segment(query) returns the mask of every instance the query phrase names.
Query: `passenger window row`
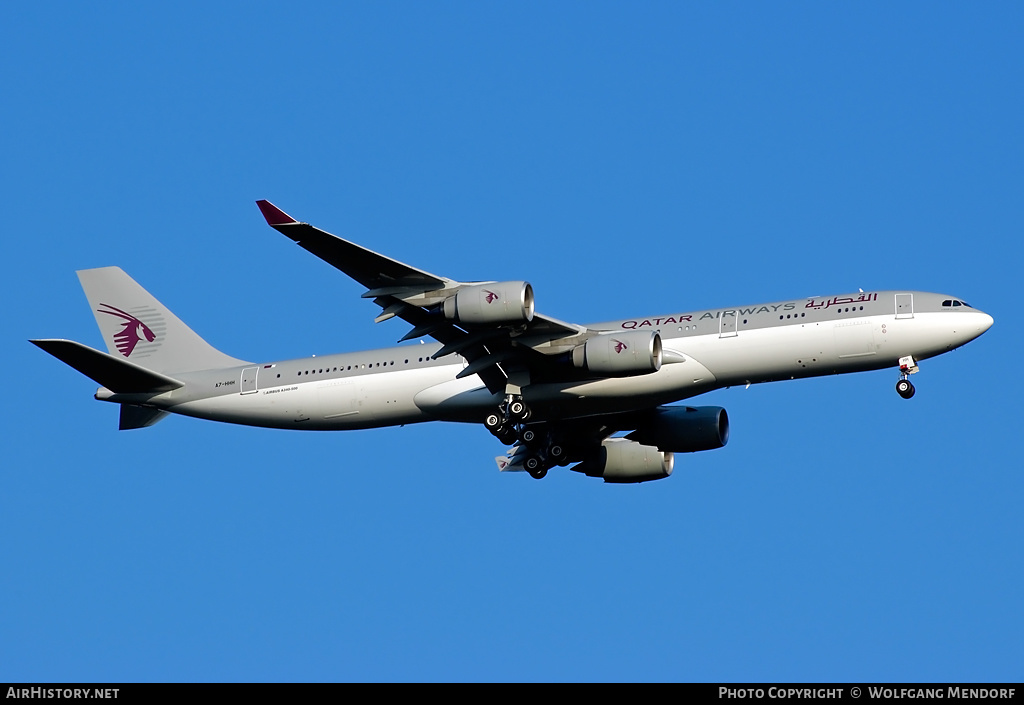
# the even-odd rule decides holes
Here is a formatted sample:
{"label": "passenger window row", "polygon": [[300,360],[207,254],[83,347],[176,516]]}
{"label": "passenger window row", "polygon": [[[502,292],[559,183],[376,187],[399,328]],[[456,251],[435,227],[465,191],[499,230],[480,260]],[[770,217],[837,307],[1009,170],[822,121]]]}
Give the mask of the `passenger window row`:
{"label": "passenger window row", "polygon": [[[342,371],[347,371],[378,367],[382,366],[386,367],[395,365],[394,361],[364,364],[360,364],[337,367],[331,367],[307,370],[297,372],[297,376],[328,373]],[[429,357],[421,357],[417,360],[422,363],[431,361]],[[404,364],[409,364],[410,360],[406,359]]]}

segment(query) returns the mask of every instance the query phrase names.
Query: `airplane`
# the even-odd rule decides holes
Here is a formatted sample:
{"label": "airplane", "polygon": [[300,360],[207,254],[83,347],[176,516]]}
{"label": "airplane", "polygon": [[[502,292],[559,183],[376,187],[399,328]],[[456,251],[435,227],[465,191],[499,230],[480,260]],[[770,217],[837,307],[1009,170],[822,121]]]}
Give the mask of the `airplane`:
{"label": "airplane", "polygon": [[917,291],[874,291],[651,316],[586,325],[563,322],[536,312],[533,287],[526,281],[462,282],[425,272],[293,219],[267,200],[256,201],[268,225],[367,288],[362,297],[381,307],[376,323],[397,317],[413,327],[398,342],[420,339],[420,344],[280,361],[251,362],[231,357],[212,347],[117,266],[77,272],[109,352],[64,339],[33,339],[32,343],[100,384],[95,399],[120,404],[120,430],[149,427],[170,414],[261,427],[310,430],[364,429],[434,421],[481,423],[509,449],[495,459],[501,471],[523,471],[540,480],[556,465],[613,483],[636,483],[666,478],[672,473],[675,455],[723,448],[729,440],[729,418],[725,408],[679,403],[725,387],[898,367],[897,394],[909,400],[916,390],[908,377],[918,372],[920,362],[964,345],[990,329],[994,318],[956,297]]}

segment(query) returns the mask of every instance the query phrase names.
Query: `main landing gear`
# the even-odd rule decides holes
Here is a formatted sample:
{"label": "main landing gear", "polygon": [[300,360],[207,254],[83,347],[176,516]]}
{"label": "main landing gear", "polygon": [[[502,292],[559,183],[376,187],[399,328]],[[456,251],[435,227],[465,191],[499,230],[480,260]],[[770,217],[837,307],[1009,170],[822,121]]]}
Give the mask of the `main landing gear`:
{"label": "main landing gear", "polygon": [[523,467],[534,479],[542,479],[552,466],[568,464],[565,446],[557,439],[555,435],[546,429],[547,424],[538,424],[534,427],[524,428],[520,434],[520,440],[525,449],[525,455],[523,459]]}
{"label": "main landing gear", "polygon": [[547,424],[541,423],[527,426],[526,422],[532,417],[532,412],[519,395],[509,394],[496,410],[485,417],[484,424],[504,445],[517,444],[522,450],[515,455],[522,455],[522,467],[535,479],[542,479],[550,468],[558,464],[567,464],[565,448],[547,428]]}
{"label": "main landing gear", "polygon": [[496,410],[485,417],[484,424],[493,434],[501,438],[502,432],[511,429],[515,429],[518,425],[526,422],[532,416],[532,412],[522,399],[521,395],[515,395],[509,394]]}
{"label": "main landing gear", "polygon": [[909,375],[917,373],[920,369],[912,356],[907,356],[899,359],[900,375],[900,379],[896,385],[896,391],[903,399],[909,399],[913,397],[916,391],[914,386],[909,380]]}
{"label": "main landing gear", "polygon": [[499,406],[497,410],[487,415],[484,420],[485,427],[503,443],[510,444],[519,439],[520,427],[532,416],[532,412],[523,400],[521,395],[509,394]]}

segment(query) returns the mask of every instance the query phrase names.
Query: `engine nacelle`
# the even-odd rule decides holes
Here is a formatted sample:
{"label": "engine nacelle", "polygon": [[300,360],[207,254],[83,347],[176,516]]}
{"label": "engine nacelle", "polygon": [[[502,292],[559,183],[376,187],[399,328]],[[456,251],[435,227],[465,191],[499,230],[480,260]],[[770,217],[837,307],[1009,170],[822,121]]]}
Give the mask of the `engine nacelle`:
{"label": "engine nacelle", "polygon": [[628,331],[600,334],[589,339],[582,345],[576,347],[572,352],[572,359],[575,367],[606,376],[631,376],[651,373],[659,370],[662,363],[662,341],[658,331]]}
{"label": "engine nacelle", "polygon": [[651,418],[626,437],[639,443],[650,445],[667,452],[696,452],[721,448],[727,444],[729,436],[729,420],[725,409],[718,407],[704,407],[675,406],[655,408]]}
{"label": "engine nacelle", "polygon": [[532,286],[526,281],[510,281],[484,284],[464,287],[443,302],[443,311],[445,318],[469,324],[505,324],[531,321],[534,315],[534,296]]}
{"label": "engine nacelle", "polygon": [[675,458],[671,452],[663,452],[654,447],[640,444],[623,438],[610,438],[605,440],[594,454],[571,469],[591,477],[600,477],[609,483],[637,483],[666,478],[672,473]]}

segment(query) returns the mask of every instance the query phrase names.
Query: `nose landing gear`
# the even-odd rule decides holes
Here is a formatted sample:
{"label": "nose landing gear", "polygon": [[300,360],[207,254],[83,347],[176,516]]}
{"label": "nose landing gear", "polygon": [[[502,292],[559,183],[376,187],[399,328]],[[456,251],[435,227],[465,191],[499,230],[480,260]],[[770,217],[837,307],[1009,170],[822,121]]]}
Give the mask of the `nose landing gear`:
{"label": "nose landing gear", "polygon": [[920,369],[912,356],[906,356],[899,359],[900,379],[896,385],[896,391],[903,399],[909,399],[913,397],[916,391],[914,386],[909,380],[909,375],[917,373]]}
{"label": "nose landing gear", "polygon": [[903,399],[909,399],[914,396],[916,391],[914,386],[908,379],[902,379],[896,383],[896,391]]}

